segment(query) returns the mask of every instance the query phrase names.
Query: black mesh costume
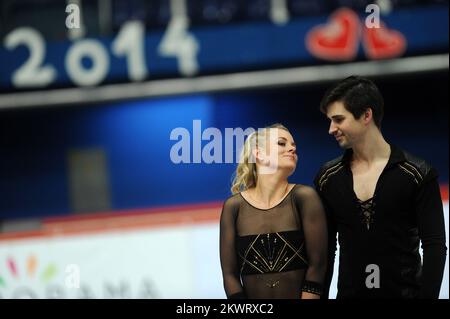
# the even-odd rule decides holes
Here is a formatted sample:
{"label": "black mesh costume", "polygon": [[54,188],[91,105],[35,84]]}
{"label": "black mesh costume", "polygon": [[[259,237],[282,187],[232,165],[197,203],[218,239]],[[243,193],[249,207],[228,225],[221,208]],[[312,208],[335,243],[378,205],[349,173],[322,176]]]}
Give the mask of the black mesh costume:
{"label": "black mesh costume", "polygon": [[325,214],[319,197],[313,188],[302,185],[295,185],[277,205],[269,209],[260,209],[253,206],[239,193],[232,196],[225,201],[221,215],[220,228],[220,255],[225,291],[228,298],[240,297],[257,298],[280,298],[291,299],[300,298],[302,290],[318,294],[326,272],[327,240],[327,234]]}

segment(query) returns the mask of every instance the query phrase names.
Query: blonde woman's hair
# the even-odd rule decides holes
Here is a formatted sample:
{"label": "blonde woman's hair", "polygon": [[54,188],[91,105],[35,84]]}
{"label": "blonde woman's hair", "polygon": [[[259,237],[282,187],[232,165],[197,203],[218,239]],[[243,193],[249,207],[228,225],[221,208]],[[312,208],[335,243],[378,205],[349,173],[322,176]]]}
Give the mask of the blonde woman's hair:
{"label": "blonde woman's hair", "polygon": [[283,125],[279,123],[275,123],[262,129],[260,129],[250,134],[245,141],[240,155],[240,159],[236,171],[235,171],[231,189],[232,194],[235,194],[256,186],[258,176],[256,166],[256,161],[251,159],[253,149],[259,146],[258,143],[266,139],[261,139],[261,137],[265,137],[268,130],[274,128],[282,129],[289,132],[289,130]]}

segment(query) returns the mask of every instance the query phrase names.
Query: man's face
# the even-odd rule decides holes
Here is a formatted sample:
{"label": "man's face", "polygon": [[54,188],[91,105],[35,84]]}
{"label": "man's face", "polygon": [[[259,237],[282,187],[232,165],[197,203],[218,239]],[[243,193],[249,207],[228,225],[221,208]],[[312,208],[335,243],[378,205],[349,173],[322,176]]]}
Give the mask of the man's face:
{"label": "man's face", "polygon": [[338,143],[340,147],[345,149],[350,148],[361,138],[366,128],[363,122],[364,115],[359,118],[361,119],[355,119],[352,113],[346,110],[344,104],[340,100],[329,105],[326,115],[331,121],[329,129],[329,134],[334,136]]}

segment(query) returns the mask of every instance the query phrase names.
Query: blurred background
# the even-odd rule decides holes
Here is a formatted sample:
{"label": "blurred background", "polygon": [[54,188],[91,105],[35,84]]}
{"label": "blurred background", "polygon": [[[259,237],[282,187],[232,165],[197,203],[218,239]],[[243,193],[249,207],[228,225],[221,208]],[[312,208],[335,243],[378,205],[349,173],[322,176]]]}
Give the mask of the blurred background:
{"label": "blurred background", "polygon": [[[449,51],[448,0],[150,0],[57,1],[53,0],[3,0],[0,4],[0,298],[224,298],[218,248],[218,222],[223,201],[230,196],[231,177],[236,166],[237,142],[225,129],[255,129],[279,122],[289,128],[298,146],[299,163],[289,182],[310,185],[322,164],[343,153],[328,134],[328,121],[317,108],[326,89],[336,81],[353,74],[369,77],[378,85],[385,99],[386,108],[382,131],[387,140],[428,161],[438,170],[445,213],[448,246],[448,83]],[[440,298],[448,298],[448,258]],[[334,277],[331,294],[336,295],[336,281]]]}

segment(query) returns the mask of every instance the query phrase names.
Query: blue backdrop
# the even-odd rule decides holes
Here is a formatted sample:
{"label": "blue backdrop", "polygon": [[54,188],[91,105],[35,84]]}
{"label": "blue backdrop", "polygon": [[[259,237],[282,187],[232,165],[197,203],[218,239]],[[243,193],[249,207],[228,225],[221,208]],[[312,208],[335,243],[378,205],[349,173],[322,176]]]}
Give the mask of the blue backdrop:
{"label": "blue backdrop", "polygon": [[[170,149],[177,141],[170,141],[170,132],[177,127],[184,127],[192,133],[193,120],[201,120],[202,130],[208,127],[216,127],[224,134],[225,128],[259,128],[279,121],[291,130],[298,146],[299,161],[297,169],[290,182],[310,184],[322,163],[340,155],[341,151],[331,136],[327,135],[329,122],[318,110],[320,99],[328,85],[294,87],[284,89],[197,95],[96,105],[28,110],[13,110],[0,112],[0,178],[0,219],[70,214],[67,161],[67,152],[72,149],[85,149],[98,146],[105,151],[110,183],[112,210],[121,209],[221,201],[230,195],[229,188],[235,164],[174,164],[170,159]],[[382,130],[388,141],[398,145],[427,160],[439,170],[441,183],[448,183],[448,73],[421,76],[417,78],[401,78],[375,79],[385,98],[386,110]]]}

